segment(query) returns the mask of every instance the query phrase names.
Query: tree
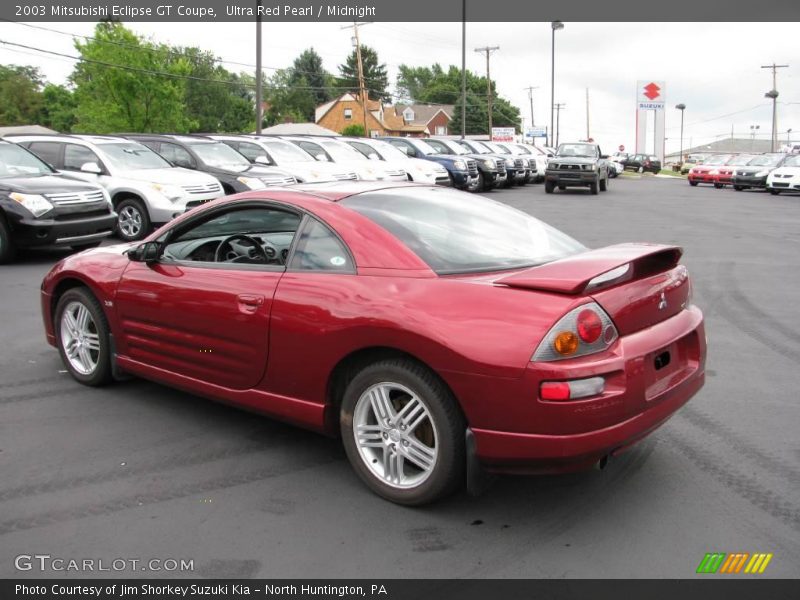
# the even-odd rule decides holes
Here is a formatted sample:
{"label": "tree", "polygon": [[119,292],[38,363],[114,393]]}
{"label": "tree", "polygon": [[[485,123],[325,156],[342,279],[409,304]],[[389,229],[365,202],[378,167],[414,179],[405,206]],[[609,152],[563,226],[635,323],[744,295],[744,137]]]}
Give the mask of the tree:
{"label": "tree", "polygon": [[360,124],[350,124],[343,129],[341,133],[342,136],[347,136],[362,137],[366,136],[364,126]]}
{"label": "tree", "polygon": [[36,123],[42,103],[41,87],[43,82],[42,77],[37,68],[28,66],[8,66],[0,65],[0,126],[32,124]]}
{"label": "tree", "polygon": [[167,45],[150,42],[141,38],[117,22],[101,22],[96,26],[93,38],[84,43],[76,41],[75,45],[82,59],[71,75],[77,105],[75,130],[102,133],[118,131],[150,132],[157,131],[186,132],[197,126],[187,113],[184,103],[187,78],[192,70],[192,64],[187,58],[175,55]]}
{"label": "tree", "polygon": [[[479,97],[469,90],[466,96],[466,125],[465,132],[467,135],[480,134],[487,134],[488,122],[488,110],[485,102]],[[452,120],[449,126],[452,133],[460,134],[461,128],[462,103],[460,97],[455,106]]]}
{"label": "tree", "polygon": [[[315,102],[315,107],[331,100],[333,96],[332,89],[334,85],[333,76],[324,69],[322,59],[313,47],[303,51],[294,61],[290,71],[289,84],[296,86],[302,82],[311,88],[309,91]],[[315,121],[313,112],[307,116],[309,121]]]}
{"label": "tree", "polygon": [[[387,102],[391,100],[391,94],[387,91],[388,85],[388,79],[387,68],[385,64],[380,64],[376,50],[362,44],[361,49],[364,83],[369,98]],[[339,85],[344,88],[348,88],[356,93],[359,89],[358,66],[356,50],[355,48],[347,58],[345,64],[339,66],[340,76]]]}
{"label": "tree", "polygon": [[52,84],[47,84],[44,88],[42,94],[42,103],[38,120],[39,124],[63,133],[70,133],[76,122],[76,113],[77,105],[73,92],[64,86]]}
{"label": "tree", "polygon": [[307,80],[303,77],[294,78],[295,83],[290,83],[294,74],[291,69],[278,70],[267,82],[265,89],[265,100],[267,107],[264,114],[264,124],[269,126],[285,122],[304,122],[308,120],[308,114],[313,115],[316,107],[314,96],[310,92]]}

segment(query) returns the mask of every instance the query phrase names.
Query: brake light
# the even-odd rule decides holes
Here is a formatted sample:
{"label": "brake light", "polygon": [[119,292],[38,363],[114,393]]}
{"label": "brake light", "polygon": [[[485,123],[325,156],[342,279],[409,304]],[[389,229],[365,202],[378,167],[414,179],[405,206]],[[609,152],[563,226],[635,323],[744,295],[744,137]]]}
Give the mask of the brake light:
{"label": "brake light", "polygon": [[563,401],[580,399],[603,394],[605,387],[605,381],[603,377],[591,377],[593,378],[556,382],[542,382],[540,386],[540,399],[547,401]]}
{"label": "brake light", "polygon": [[602,308],[595,302],[590,302],[574,309],[561,318],[551,329],[543,339],[530,360],[544,362],[560,360],[582,356],[602,351],[608,348],[618,337],[618,333],[614,324]]}

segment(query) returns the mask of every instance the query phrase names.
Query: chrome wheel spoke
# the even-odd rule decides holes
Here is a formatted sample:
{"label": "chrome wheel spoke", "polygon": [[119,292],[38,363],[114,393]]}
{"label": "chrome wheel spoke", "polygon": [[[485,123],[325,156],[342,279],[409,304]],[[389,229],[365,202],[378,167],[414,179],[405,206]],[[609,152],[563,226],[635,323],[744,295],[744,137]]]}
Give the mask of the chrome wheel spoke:
{"label": "chrome wheel spoke", "polygon": [[388,482],[396,484],[402,483],[403,478],[404,456],[391,447],[385,447],[383,457],[384,477]]}
{"label": "chrome wheel spoke", "polygon": [[383,422],[388,420],[392,420],[395,415],[395,411],[388,394],[388,390],[382,386],[376,386],[370,393],[369,398],[375,415],[379,422]]}
{"label": "chrome wheel spoke", "polygon": [[78,324],[73,314],[69,311],[65,311],[64,316],[64,320],[70,334],[74,336],[78,334]]}
{"label": "chrome wheel spoke", "polygon": [[74,359],[78,356],[78,352],[79,348],[77,341],[73,339],[67,343],[65,348],[65,352],[69,358]]}
{"label": "chrome wheel spoke", "polygon": [[90,353],[88,349],[82,346],[78,351],[79,359],[85,371],[88,372],[93,368],[94,364]]}
{"label": "chrome wheel spoke", "polygon": [[381,447],[384,445],[382,432],[382,428],[377,425],[359,425],[357,428],[357,438],[358,444],[362,447]]}
{"label": "chrome wheel spoke", "polygon": [[88,330],[88,324],[90,317],[88,310],[82,305],[80,305],[75,316],[77,327],[78,332],[82,333],[86,333]]}
{"label": "chrome wheel spoke", "polygon": [[100,344],[99,335],[95,333],[86,333],[85,336],[85,342],[88,349],[92,351],[99,352],[100,348]]}
{"label": "chrome wheel spoke", "polygon": [[435,463],[436,455],[435,449],[429,447],[413,437],[409,437],[406,441],[409,445],[403,444],[406,457],[424,471],[429,471]]}

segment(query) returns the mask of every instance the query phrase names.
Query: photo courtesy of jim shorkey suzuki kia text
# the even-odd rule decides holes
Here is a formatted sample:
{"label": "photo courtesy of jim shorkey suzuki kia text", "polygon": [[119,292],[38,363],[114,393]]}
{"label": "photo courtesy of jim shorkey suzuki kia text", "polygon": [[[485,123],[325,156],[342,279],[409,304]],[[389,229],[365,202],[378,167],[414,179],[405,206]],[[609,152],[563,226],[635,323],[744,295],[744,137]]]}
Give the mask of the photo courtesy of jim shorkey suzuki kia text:
{"label": "photo courtesy of jim shorkey suzuki kia text", "polygon": [[515,0],[203,0],[172,3],[161,0],[0,1],[0,390],[0,599],[124,598],[426,599],[619,598],[730,600],[800,598],[800,473],[799,452],[800,272],[800,1],[764,0],[733,6],[725,0],[519,2]]}

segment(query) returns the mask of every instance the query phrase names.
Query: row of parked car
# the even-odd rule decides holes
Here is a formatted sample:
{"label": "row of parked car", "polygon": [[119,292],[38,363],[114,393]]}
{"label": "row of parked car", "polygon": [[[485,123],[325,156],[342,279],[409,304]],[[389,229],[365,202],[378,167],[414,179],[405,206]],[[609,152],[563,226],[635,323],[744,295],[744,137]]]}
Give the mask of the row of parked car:
{"label": "row of parked car", "polygon": [[759,189],[768,191],[774,195],[789,191],[800,191],[800,154],[773,153],[763,154],[738,154],[710,155],[697,159],[688,170],[687,178],[690,185],[710,184],[717,188],[732,186],[734,190]]}
{"label": "row of parked car", "polygon": [[450,186],[475,192],[503,186],[543,181],[548,157],[546,150],[527,145],[438,138],[369,138],[294,136],[220,135],[167,135],[145,134],[98,135],[47,134],[43,135],[9,135],[0,141],[0,262],[9,262],[18,247],[57,245],[81,249],[96,246],[113,232],[126,242],[142,239],[155,227],[203,203],[228,194],[302,182],[322,182],[347,180],[410,181]]}

